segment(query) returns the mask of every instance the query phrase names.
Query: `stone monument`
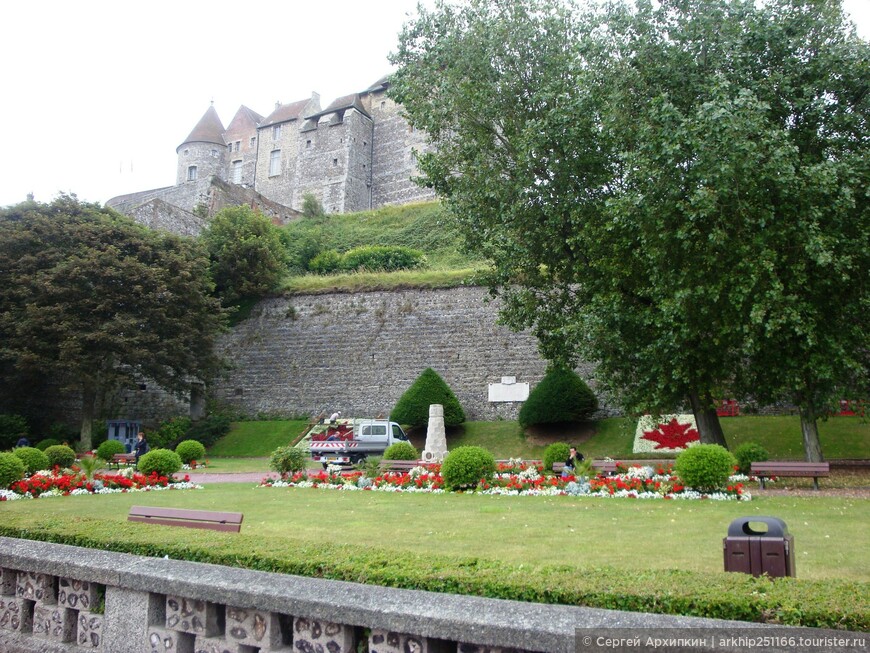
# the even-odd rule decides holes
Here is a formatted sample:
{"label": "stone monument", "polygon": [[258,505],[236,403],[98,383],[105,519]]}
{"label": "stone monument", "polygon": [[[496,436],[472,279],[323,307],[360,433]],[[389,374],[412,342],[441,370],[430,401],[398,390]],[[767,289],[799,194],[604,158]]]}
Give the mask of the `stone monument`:
{"label": "stone monument", "polygon": [[443,405],[437,404],[431,404],[429,408],[429,417],[425,447],[422,453],[422,460],[426,463],[439,463],[443,460],[447,453],[446,436],[444,418],[444,410]]}

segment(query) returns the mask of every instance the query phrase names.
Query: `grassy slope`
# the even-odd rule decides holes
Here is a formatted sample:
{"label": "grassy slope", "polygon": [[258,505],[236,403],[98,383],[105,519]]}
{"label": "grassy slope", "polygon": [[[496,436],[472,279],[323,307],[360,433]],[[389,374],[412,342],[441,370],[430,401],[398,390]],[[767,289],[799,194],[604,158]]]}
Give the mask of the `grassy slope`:
{"label": "grassy slope", "polygon": [[269,456],[276,448],[290,444],[302,432],[306,429],[308,423],[304,420],[273,420],[271,421],[250,421],[233,423],[231,431],[212,446],[208,452],[210,457],[260,457]]}

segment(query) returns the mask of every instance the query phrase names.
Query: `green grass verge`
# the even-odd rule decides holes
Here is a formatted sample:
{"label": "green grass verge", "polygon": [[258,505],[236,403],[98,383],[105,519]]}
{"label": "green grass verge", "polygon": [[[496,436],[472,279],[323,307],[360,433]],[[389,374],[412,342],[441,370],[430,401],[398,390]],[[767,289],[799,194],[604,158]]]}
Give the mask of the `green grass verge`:
{"label": "green grass verge", "polygon": [[311,274],[290,276],[284,279],[279,286],[279,291],[285,294],[320,294],[342,292],[366,292],[415,288],[431,289],[450,288],[472,284],[478,270],[474,268],[460,268],[458,269],[431,269],[390,272],[360,272],[325,275],[315,275]]}
{"label": "green grass verge", "polygon": [[209,457],[268,457],[277,448],[292,443],[307,426],[307,420],[270,420],[268,421],[249,421],[233,423],[228,434],[216,442],[208,451]]}
{"label": "green grass verge", "polygon": [[[854,630],[870,629],[870,575],[863,555],[870,544],[870,501],[835,498],[765,498],[748,503],[653,502],[562,497],[495,497],[471,495],[425,495],[254,488],[228,484],[210,486],[201,491],[74,497],[3,503],[0,534],[127,552],[391,586],[522,600]],[[722,572],[722,539],[732,518],[755,514],[781,516],[794,534],[798,578],[772,580]],[[246,517],[239,535],[128,523],[124,520],[131,504],[241,511]]]}
{"label": "green grass verge", "polygon": [[221,473],[235,473],[260,472],[265,475],[269,468],[269,458],[265,457],[207,457],[208,465],[205,467],[199,467],[196,469],[182,472],[194,477],[199,474]]}

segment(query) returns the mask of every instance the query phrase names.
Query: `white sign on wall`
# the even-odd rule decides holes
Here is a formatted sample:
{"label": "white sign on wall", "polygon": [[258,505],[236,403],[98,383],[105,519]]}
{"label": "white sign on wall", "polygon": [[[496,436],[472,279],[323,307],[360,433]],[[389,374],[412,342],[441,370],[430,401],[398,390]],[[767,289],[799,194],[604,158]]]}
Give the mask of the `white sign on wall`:
{"label": "white sign on wall", "polygon": [[493,383],[488,385],[488,398],[489,402],[523,402],[529,397],[530,387],[528,383],[516,383],[516,377],[510,376],[503,376],[500,383]]}

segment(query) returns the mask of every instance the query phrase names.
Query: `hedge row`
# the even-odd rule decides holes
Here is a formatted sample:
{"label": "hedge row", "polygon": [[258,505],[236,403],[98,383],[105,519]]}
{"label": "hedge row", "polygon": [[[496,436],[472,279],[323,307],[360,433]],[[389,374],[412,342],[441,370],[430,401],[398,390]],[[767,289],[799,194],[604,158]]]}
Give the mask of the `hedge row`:
{"label": "hedge row", "polygon": [[870,584],[841,579],[821,581],[757,578],[741,574],[711,574],[674,570],[626,571],[607,567],[580,569],[568,566],[547,566],[531,569],[485,559],[406,553],[397,558],[395,552],[368,546],[363,548],[320,542],[316,547],[300,540],[297,546],[275,548],[255,536],[191,532],[184,542],[167,542],[160,534],[135,524],[84,519],[74,523],[59,524],[52,519],[25,529],[9,523],[0,524],[0,535],[150,556],[204,562],[256,570],[366,583],[385,586],[545,603],[552,603],[640,612],[693,616],[809,627],[843,629],[864,632],[870,630],[870,610],[867,602]]}

